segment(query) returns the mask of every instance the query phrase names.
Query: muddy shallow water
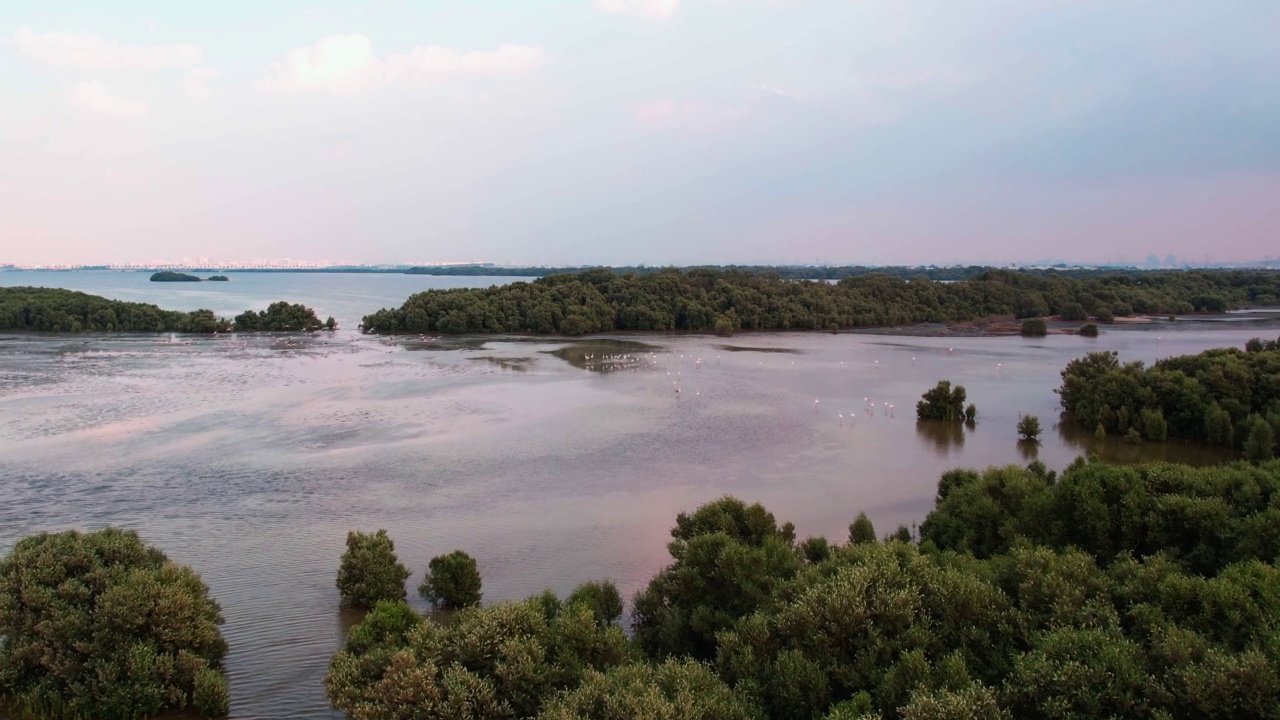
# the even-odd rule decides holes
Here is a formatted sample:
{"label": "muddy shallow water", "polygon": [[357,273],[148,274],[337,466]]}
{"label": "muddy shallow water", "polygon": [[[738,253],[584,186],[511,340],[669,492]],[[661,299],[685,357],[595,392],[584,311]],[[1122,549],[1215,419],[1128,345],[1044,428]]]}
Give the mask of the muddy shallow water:
{"label": "muddy shallow water", "polygon": [[[549,587],[562,593],[584,580],[612,577],[628,596],[666,562],[665,544],[676,513],[726,493],[761,501],[801,534],[841,539],[856,512],[867,511],[881,534],[922,519],[931,507],[936,479],[945,469],[1041,460],[1058,469],[1083,451],[1123,460],[1154,458],[1213,463],[1229,456],[1218,450],[1181,444],[1129,446],[1059,425],[1055,388],[1064,363],[1092,349],[1116,349],[1124,360],[1146,360],[1279,335],[1274,323],[1230,323],[1212,327],[1190,322],[1105,330],[1099,338],[944,338],[814,334],[598,338],[582,341],[506,338],[437,343],[356,335],[200,338],[0,335],[0,552],[33,531],[128,526],[202,574],[225,611],[233,718],[331,718],[321,683],[326,665],[352,618],[339,612],[334,577],[347,530],[388,528],[417,584],[430,557],[459,547],[478,557],[487,602],[523,597]],[[980,411],[976,429],[916,425],[913,402],[943,377],[965,385]],[[1014,429],[1019,411],[1038,415],[1047,429],[1041,446],[1019,447]],[[308,292],[322,297],[326,280],[320,275]],[[352,281],[376,291],[379,275]]]}

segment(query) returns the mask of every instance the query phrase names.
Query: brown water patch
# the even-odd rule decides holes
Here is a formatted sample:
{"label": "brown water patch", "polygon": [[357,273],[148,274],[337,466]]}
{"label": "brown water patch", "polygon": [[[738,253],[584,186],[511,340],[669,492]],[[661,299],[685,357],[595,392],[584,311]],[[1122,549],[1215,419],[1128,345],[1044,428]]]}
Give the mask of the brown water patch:
{"label": "brown water patch", "polygon": [[530,370],[530,365],[534,362],[533,358],[527,357],[480,356],[468,358],[470,360],[484,362],[494,365],[504,370],[523,372]]}

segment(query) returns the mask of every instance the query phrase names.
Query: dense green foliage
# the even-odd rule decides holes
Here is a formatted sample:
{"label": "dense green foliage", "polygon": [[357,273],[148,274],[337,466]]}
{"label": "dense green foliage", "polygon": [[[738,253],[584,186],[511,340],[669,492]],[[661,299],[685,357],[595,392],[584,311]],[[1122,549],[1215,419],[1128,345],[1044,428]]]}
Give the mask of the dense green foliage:
{"label": "dense green foliage", "polygon": [[699,508],[694,514],[679,514],[668,549],[675,562],[660,572],[634,600],[633,625],[637,644],[651,657],[688,656],[706,661],[715,658],[716,634],[731,627],[736,618],[769,605],[777,587],[799,573],[803,563],[793,550],[794,532],[789,526],[778,527],[772,514],[758,503],[750,506],[735,498],[725,498]]}
{"label": "dense green foliage", "polygon": [[626,643],[615,624],[613,593],[585,585],[563,603],[549,592],[524,602],[459,612],[446,626],[424,621],[403,603],[383,603],[351,634],[345,650],[334,657],[326,684],[334,705],[356,720],[520,718],[566,720],[640,718],[739,718],[746,720],[896,720],[1139,717],[1167,720],[1280,716],[1280,462],[1201,468],[1164,464],[1127,467],[1077,461],[1059,476],[1040,465],[946,472],[938,483],[937,506],[921,527],[919,547],[906,527],[879,543],[865,514],[853,521],[847,546],[812,538],[801,543],[763,507],[725,497],[677,518],[669,548],[672,560],[634,600],[634,643]]}
{"label": "dense green foliage", "polygon": [[1045,319],[1036,317],[1038,318],[1030,318],[1023,320],[1020,329],[1020,334],[1025,337],[1043,337],[1047,335],[1047,324]]}
{"label": "dense green foliage", "polygon": [[[1231,348],[1213,349],[1198,354],[1162,359],[1148,368],[1142,362],[1120,363],[1116,352],[1095,352],[1070,362],[1062,372],[1062,384],[1058,391],[1063,406],[1083,428],[1101,428],[1107,433],[1125,435],[1134,430],[1141,439],[1160,441],[1170,438],[1197,440],[1228,447],[1243,447],[1258,419],[1270,425],[1273,443],[1280,426],[1280,350],[1275,344],[1252,340],[1247,351]],[[1257,442],[1264,440],[1265,431],[1258,431]]]}
{"label": "dense green foliage", "polygon": [[208,334],[235,330],[240,332],[336,329],[336,324],[331,317],[327,323],[320,322],[312,310],[302,305],[277,301],[261,312],[248,311],[236,317],[234,323],[203,309],[190,312],[168,311],[151,304],[117,301],[70,290],[28,287],[0,287],[0,331],[89,332],[171,332]]}
{"label": "dense green foliage", "polygon": [[155,273],[150,276],[150,281],[155,282],[201,282],[201,278],[196,276],[180,272],[168,271],[161,271]]}
{"label": "dense green foliage", "polygon": [[269,331],[313,331],[325,328],[326,324],[320,321],[312,309],[300,304],[292,304],[282,301],[271,303],[265,311],[247,311],[235,317],[234,324],[236,332]]}
{"label": "dense green foliage", "polygon": [[[345,648],[332,659],[325,685],[334,708],[347,711],[353,720],[398,720],[402,718],[477,720],[535,717],[558,691],[577,687],[594,671],[606,671],[623,663],[631,652],[619,626],[599,623],[587,602],[561,602],[549,593],[519,603],[506,603],[484,608],[469,608],[456,613],[447,625],[424,621],[402,602],[381,602],[359,627],[353,629]],[[581,701],[563,701],[560,712],[577,712]],[[601,680],[588,680],[588,688]]]}
{"label": "dense green foliage", "polygon": [[419,595],[436,607],[461,608],[479,605],[481,598],[481,579],[475,559],[459,549],[450,553],[432,558],[429,562],[429,568],[419,588]]}
{"label": "dense green foliage", "polygon": [[588,582],[577,587],[565,600],[565,604],[582,604],[590,609],[597,622],[603,625],[610,625],[619,621],[623,612],[623,603],[621,595],[613,582],[607,580],[600,582]]}
{"label": "dense green foliage", "polygon": [[847,278],[835,283],[783,279],[774,274],[757,274],[734,270],[669,270],[640,274],[619,274],[604,268],[481,289],[431,290],[411,296],[399,309],[385,309],[365,317],[362,324],[367,333],[482,333],[515,332],[578,334],[608,331],[690,331],[728,333],[738,330],[813,330],[969,320],[991,316],[1035,318],[1056,313],[1073,302],[1090,314],[1179,313],[1219,308],[1207,298],[1221,299],[1221,307],[1280,303],[1280,273],[1227,271],[1095,275],[1079,278],[990,270],[961,281],[945,283],[920,278],[904,280],[877,273]]}
{"label": "dense green foliage", "polygon": [[1089,313],[1079,302],[1070,302],[1063,305],[1059,310],[1059,318],[1066,321],[1082,322],[1089,319]]}
{"label": "dense green foliage", "polygon": [[189,312],[167,311],[150,304],[117,301],[70,290],[28,287],[0,288],[0,330],[44,331],[49,332],[165,332],[208,333],[231,330],[231,324],[206,309]]}
{"label": "dense green foliage", "polygon": [[209,281],[222,281],[224,282],[229,281],[229,277],[222,275],[213,275],[206,279]]}
{"label": "dense green foliage", "polygon": [[1026,441],[1037,441],[1041,432],[1041,425],[1038,417],[1033,415],[1021,415],[1017,425],[1017,431],[1021,440]]}
{"label": "dense green foliage", "polygon": [[1085,337],[1097,337],[1099,333],[1099,330],[1096,324],[1092,323],[1088,323],[1080,327],[1078,334]]}
{"label": "dense green foliage", "polygon": [[97,532],[42,534],[22,539],[0,564],[0,694],[31,716],[67,720],[78,718],[125,720],[149,717],[168,709],[193,708],[206,717],[220,717],[227,713],[228,693],[221,662],[227,647],[217,627],[223,622],[218,604],[208,596],[208,588],[191,568],[173,563],[159,550],[144,544],[135,532],[109,528]]}
{"label": "dense green foliage", "polygon": [[1243,452],[1245,459],[1254,462],[1262,462],[1275,458],[1275,434],[1270,423],[1257,415],[1252,415],[1249,419],[1250,430],[1243,445]]}
{"label": "dense green foliage", "polygon": [[1079,462],[1056,479],[1016,468],[993,469],[984,473],[960,472],[940,484],[937,508],[921,526],[921,537],[942,549],[965,551],[984,558],[1009,551],[1021,540],[1056,548],[1074,547],[1106,564],[1126,555],[1137,557],[1160,555],[1166,560],[1199,575],[1217,575],[1233,564],[1253,559],[1272,564],[1280,557],[1280,464],[1252,467],[1247,464],[1202,468],[1168,464],[1121,466]]}
{"label": "dense green foliage", "polygon": [[404,584],[411,573],[398,561],[393,542],[384,529],[379,529],[375,534],[353,531],[348,533],[346,544],[347,549],[342,556],[336,582],[342,605],[350,607],[370,609],[383,600],[403,601],[407,597]]}
{"label": "dense green foliage", "polygon": [[544,720],[756,720],[757,714],[748,702],[731,690],[708,666],[688,660],[669,660],[659,664],[629,664],[616,667],[603,673],[593,670],[586,673],[580,685],[567,693],[553,698],[538,718]]}
{"label": "dense green foliage", "polygon": [[917,404],[917,420],[934,420],[957,421],[967,419],[971,420],[976,417],[977,411],[975,406],[964,407],[967,393],[963,386],[958,385],[953,388],[949,380],[942,380],[933,388],[924,393],[921,400]]}
{"label": "dense green foliage", "polygon": [[851,545],[875,543],[877,539],[874,528],[874,526],[865,513],[860,512],[855,519],[850,525],[848,538]]}

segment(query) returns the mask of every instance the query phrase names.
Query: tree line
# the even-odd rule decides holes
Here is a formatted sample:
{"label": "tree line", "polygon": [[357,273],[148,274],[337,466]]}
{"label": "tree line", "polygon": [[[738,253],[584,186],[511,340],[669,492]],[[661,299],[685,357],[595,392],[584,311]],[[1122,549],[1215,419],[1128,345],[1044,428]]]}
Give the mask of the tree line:
{"label": "tree line", "polygon": [[1107,322],[1120,315],[1219,312],[1243,306],[1280,304],[1280,272],[1208,271],[1103,274],[1074,277],[988,269],[967,279],[944,283],[923,278],[903,279],[875,273],[830,282],[786,279],[774,273],[705,269],[620,274],[603,268],[486,288],[430,290],[411,296],[400,308],[384,309],[363,318],[363,330],[376,333],[526,333],[575,335],[613,331],[686,331],[730,333],[740,330],[827,330],[934,322],[956,322],[994,316],[1036,318],[1058,314]]}
{"label": "tree line", "polygon": [[87,332],[173,332],[207,334],[218,332],[291,331],[307,331],[336,328],[335,320],[320,321],[313,310],[302,305],[280,302],[272,303],[266,311],[247,311],[232,320],[219,317],[210,310],[203,309],[189,312],[164,310],[152,304],[112,300],[81,292],[54,288],[8,287],[0,289],[0,331]]}
{"label": "tree line", "polygon": [[1116,352],[1094,352],[1070,362],[1061,373],[1062,385],[1057,389],[1062,405],[1073,421],[1101,436],[1113,433],[1138,440],[1163,441],[1170,438],[1198,441],[1245,450],[1250,460],[1266,460],[1274,455],[1276,438],[1280,436],[1280,341],[1249,340],[1244,350],[1224,347],[1160,360],[1148,367],[1140,361],[1121,363]]}
{"label": "tree line", "polygon": [[[418,266],[402,271],[382,271],[417,275],[489,277],[541,277],[558,274],[574,274],[595,269],[608,269],[620,274],[648,274],[664,272],[705,270],[745,272],[755,274],[771,274],[783,279],[804,280],[833,280],[877,274],[904,279],[922,278],[938,281],[966,280],[998,268],[982,265],[956,266],[874,266],[852,265],[841,266],[799,265],[718,265],[678,266],[531,266],[514,267],[477,264]],[[1042,268],[1019,268],[1014,271],[1027,275],[1047,277],[1086,278],[1117,275],[1139,277],[1185,272],[1178,269],[1155,270],[1123,267],[1091,268],[1070,267],[1065,264]]]}

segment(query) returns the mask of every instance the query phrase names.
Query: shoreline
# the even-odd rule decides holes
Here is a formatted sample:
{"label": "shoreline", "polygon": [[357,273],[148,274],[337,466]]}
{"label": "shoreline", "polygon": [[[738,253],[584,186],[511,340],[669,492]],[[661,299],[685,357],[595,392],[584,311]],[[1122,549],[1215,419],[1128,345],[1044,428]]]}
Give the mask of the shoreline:
{"label": "shoreline", "polygon": [[[703,331],[610,331],[577,335],[526,333],[467,333],[427,337],[426,343],[450,343],[482,341],[562,342],[566,343],[615,339],[633,341],[649,338],[703,336],[720,338],[727,341],[736,338],[802,334],[825,335],[872,335],[894,337],[955,337],[974,338],[1021,337],[1020,327],[993,323],[985,327],[962,323],[924,323],[913,325],[849,328],[836,331],[812,329],[780,329],[744,330],[725,335]],[[1265,326],[1280,332],[1280,314],[1250,322],[1230,322],[1190,316],[1180,316],[1175,322],[1149,316],[1126,318],[1124,322],[1104,323],[1049,320],[1047,335],[1069,336],[1078,334],[1079,328],[1086,324],[1096,324],[1101,334],[1111,331],[1146,330],[1155,326],[1175,332],[1186,330],[1229,330],[1249,326]],[[366,334],[357,330],[360,337],[398,338],[419,339],[420,333],[380,333]]]}

